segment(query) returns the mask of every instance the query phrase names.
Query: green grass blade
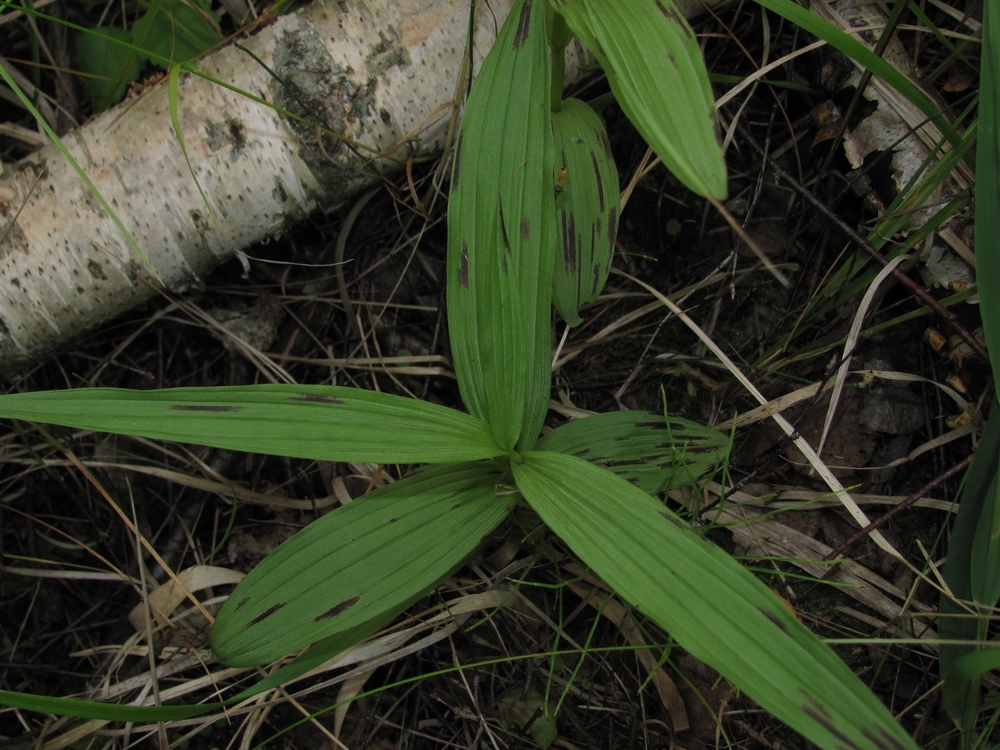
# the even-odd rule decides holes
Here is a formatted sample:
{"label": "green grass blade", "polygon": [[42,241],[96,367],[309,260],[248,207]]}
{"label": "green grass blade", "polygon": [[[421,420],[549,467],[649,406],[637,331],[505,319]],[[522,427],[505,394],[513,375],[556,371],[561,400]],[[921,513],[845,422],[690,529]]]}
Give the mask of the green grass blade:
{"label": "green grass blade", "polygon": [[809,631],[772,592],[722,550],[701,538],[655,499],[610,472],[571,455],[543,452],[525,453],[523,463],[513,465],[515,480],[526,500],[579,557],[632,605],[662,626],[690,653],[719,671],[773,714],[822,748],[849,748],[879,750],[917,747],[885,708],[834,653]]}
{"label": "green grass blade", "polygon": [[102,112],[112,104],[121,100],[125,94],[126,84],[137,80],[142,70],[145,59],[120,45],[108,43],[107,38],[115,38],[127,42],[132,41],[132,33],[115,27],[101,27],[102,36],[80,32],[75,35],[77,57],[81,71],[90,74],[83,79],[90,94],[95,114]]}
{"label": "green grass blade", "polygon": [[[1000,271],[1000,151],[1000,92],[997,87],[1000,74],[1000,17],[989,2],[983,6],[983,35],[979,106],[975,226],[977,247],[985,251],[977,253],[976,275],[984,331],[996,383],[1000,374]],[[998,547],[997,525],[1000,508],[997,477],[1000,458],[1000,406],[994,405],[975,456],[966,474],[959,510],[951,537],[944,577],[954,597],[992,607],[1000,594],[1000,568],[997,561]],[[974,646],[941,644],[940,667],[943,680],[942,699],[946,710],[966,733],[973,730],[979,710],[980,682],[978,673],[965,673],[956,666],[976,651]],[[939,607],[940,614],[939,631],[942,638],[948,640],[986,640],[985,619],[968,618],[968,611],[943,595]]]}
{"label": "green grass blade", "polygon": [[536,446],[538,450],[569,454],[602,466],[650,494],[685,486],[694,486],[722,464],[729,450],[730,440],[728,435],[687,420],[646,411],[620,411],[594,415],[564,424],[541,438]]}
{"label": "green grass blade", "polygon": [[217,17],[199,0],[153,0],[146,12],[133,27],[134,43],[149,53],[168,58],[176,62],[184,62],[195,58],[221,41]]}
{"label": "green grass blade", "polygon": [[238,450],[319,460],[394,463],[436,463],[487,458],[502,454],[482,421],[446,407],[388,394],[344,387],[285,385],[261,385],[240,387],[180,388],[154,391],[96,388],[0,395],[0,417],[33,421]]}
{"label": "green grass blade", "polygon": [[0,705],[60,716],[68,716],[109,721],[130,722],[179,721],[208,713],[221,708],[226,704],[220,703],[212,703],[193,706],[139,706],[104,703],[80,699],[60,698],[0,690]]}
{"label": "green grass blade", "polygon": [[452,571],[510,512],[514,499],[497,497],[494,488],[502,472],[493,462],[432,467],[355,500],[312,523],[275,550],[240,583],[221,610],[211,633],[213,650],[221,661],[237,667],[267,663],[318,641],[371,622],[415,599]]}
{"label": "green grass blade", "polygon": [[563,319],[572,326],[582,322],[578,312],[581,305],[594,301],[603,289],[609,272],[616,240],[620,205],[618,174],[603,122],[590,106],[576,98],[563,101],[560,111],[551,114],[556,163],[556,184],[559,192],[555,199],[559,235],[553,275],[553,302]]}
{"label": "green grass blade", "polygon": [[448,218],[448,308],[453,357],[461,391],[470,412],[489,423],[499,445],[509,450],[519,443],[530,446],[537,437],[547,409],[550,387],[550,301],[555,232],[553,151],[548,102],[549,72],[544,0],[522,0],[512,10],[482,68],[468,101],[456,145]]}
{"label": "green grass blade", "polygon": [[701,195],[724,199],[727,193],[726,170],[719,138],[715,105],[702,55],[693,31],[671,0],[552,0],[555,8],[598,59],[623,110],[652,149],[684,185]]}
{"label": "green grass blade", "polygon": [[[12,90],[66,160],[70,164],[90,193],[98,202],[122,234],[130,247],[143,262],[157,281],[163,282],[157,271],[145,253],[91,180],[55,132],[49,125],[35,107],[31,100],[16,83],[4,67],[0,64],[0,77]],[[8,7],[9,3],[1,1],[0,7]]]}
{"label": "green grass blade", "polygon": [[[198,190],[204,204],[221,234],[225,234],[191,163],[184,138],[180,120],[179,85],[180,74],[183,68],[180,64],[170,66],[168,74],[168,103],[171,120],[181,151],[189,172]],[[246,258],[239,250],[240,258]]]}
{"label": "green grass blade", "polygon": [[1000,15],[990,2],[983,5],[983,36],[980,80],[979,133],[977,148],[975,198],[975,220],[976,246],[986,251],[977,253],[976,275],[981,304],[980,308],[987,347],[990,352],[995,384],[1000,382],[1000,45]]}

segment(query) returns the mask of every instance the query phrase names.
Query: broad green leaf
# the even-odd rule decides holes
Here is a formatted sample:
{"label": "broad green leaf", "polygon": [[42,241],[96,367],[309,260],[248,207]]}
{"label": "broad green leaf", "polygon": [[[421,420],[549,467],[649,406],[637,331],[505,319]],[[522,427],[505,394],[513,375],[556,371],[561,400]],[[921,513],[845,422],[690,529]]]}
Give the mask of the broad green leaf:
{"label": "broad green leaf", "polygon": [[177,63],[188,61],[217,44],[221,39],[215,15],[199,0],[154,0],[146,13],[133,27],[134,43],[154,55],[168,58]]}
{"label": "broad green leaf", "polygon": [[[941,597],[939,631],[944,640],[985,640],[988,613],[1000,596],[1000,565],[998,561],[1000,510],[998,467],[1000,463],[1000,405],[994,403],[981,440],[965,478],[959,509],[949,544],[945,580],[956,599],[976,602],[984,606],[983,619],[968,618],[968,611],[946,596]],[[977,246],[985,251],[977,253],[976,275],[984,331],[996,382],[1000,382],[1000,198],[1000,17],[991,2],[983,5],[982,46],[975,199],[975,226]],[[967,732],[972,731],[979,711],[980,681],[978,673],[966,674],[957,668],[958,663],[976,650],[974,646],[941,644],[940,655],[943,705],[951,717]]]}
{"label": "broad green leaf", "polygon": [[82,79],[89,90],[95,113],[103,112],[111,105],[121,100],[125,93],[126,84],[136,80],[139,76],[144,60],[125,47],[108,41],[108,37],[128,42],[132,41],[132,33],[116,27],[101,27],[98,31],[104,36],[83,32],[76,33],[76,55],[81,71],[90,75]]}
{"label": "broad green leaf", "polygon": [[671,0],[552,0],[557,12],[564,16],[569,26],[595,55],[606,73],[613,92],[623,110],[649,145],[678,179],[694,192],[721,200],[727,196],[726,170],[719,138],[715,105],[702,55],[693,31]]}
{"label": "broad green leaf", "polygon": [[581,306],[597,299],[605,284],[610,268],[616,239],[620,204],[618,175],[604,125],[600,118],[588,104],[576,99],[563,100],[560,111],[551,114],[556,163],[556,209],[558,238],[553,279],[553,302],[563,319],[571,325],[578,325],[582,320],[577,312]]}
{"label": "broad green leaf", "polygon": [[984,332],[993,367],[995,385],[1000,382],[1000,14],[991,2],[983,5],[983,34],[979,110],[979,133],[976,156],[975,215],[976,246],[987,251],[977,254],[976,273]]}
{"label": "broad green leaf", "polygon": [[319,460],[394,463],[438,463],[486,458],[502,455],[482,421],[443,406],[382,393],[344,387],[285,385],[261,385],[240,387],[180,388],[154,391],[96,388],[0,395],[0,417],[19,419],[252,452]]}
{"label": "broad green leaf", "polygon": [[721,465],[728,453],[730,441],[728,435],[685,419],[644,411],[620,411],[598,414],[564,424],[541,438],[536,446],[538,450],[568,454],[602,466],[650,494],[685,486],[694,486]]}
{"label": "broad green leaf", "polygon": [[[995,579],[999,572],[995,566],[990,571],[976,565],[977,541],[981,552],[989,533],[998,503],[997,492],[997,476],[1000,457],[1000,406],[995,401],[972,462],[966,473],[961,491],[961,500],[949,541],[947,563],[944,570],[944,578],[955,599],[978,602],[987,608],[980,619],[970,617],[968,610],[943,593],[939,603],[939,634],[943,641],[986,641],[990,609],[997,601],[997,596],[984,598],[985,578]],[[979,708],[980,682],[977,674],[967,679],[954,669],[959,660],[977,649],[972,645],[942,643],[940,647],[940,672],[943,680],[942,701],[946,711],[966,732],[973,729]]]}
{"label": "broad green leaf", "polygon": [[495,486],[502,472],[492,461],[431,467],[355,500],[315,521],[283,544],[248,574],[223,605],[212,631],[212,647],[220,661],[236,667],[263,664],[347,630],[353,630],[352,638],[360,637],[367,623],[374,629],[387,613],[415,600],[454,569],[507,516],[514,502],[510,496],[497,496]]}
{"label": "broad green leaf", "polygon": [[524,0],[513,7],[472,88],[456,143],[448,217],[448,308],[452,353],[462,395],[471,413],[487,422],[501,448],[530,447],[537,437],[547,409],[550,387],[550,305],[555,226],[552,136],[549,117],[549,69],[544,0]]}
{"label": "broad green leaf", "polygon": [[915,744],[884,707],[835,654],[796,618],[780,599],[726,553],[694,533],[689,526],[652,497],[608,471],[573,456],[546,452],[527,452],[521,464],[512,464],[515,480],[525,499],[586,564],[632,605],[670,633],[684,649],[717,670],[781,720],[824,749],[917,749]]}

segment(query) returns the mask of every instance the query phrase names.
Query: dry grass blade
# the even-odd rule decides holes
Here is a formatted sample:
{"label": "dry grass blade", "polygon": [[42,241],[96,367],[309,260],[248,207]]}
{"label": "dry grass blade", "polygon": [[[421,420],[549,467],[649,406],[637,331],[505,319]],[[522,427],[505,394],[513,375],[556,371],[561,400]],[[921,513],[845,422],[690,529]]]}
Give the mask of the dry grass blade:
{"label": "dry grass blade", "polygon": [[[846,491],[843,486],[804,439],[796,436],[796,431],[790,423],[778,413],[770,415],[788,437],[794,437],[795,444],[807,458],[812,466],[831,490],[837,496],[862,528],[871,522],[861,509]],[[712,339],[703,332],[697,324],[669,299],[657,290],[639,279],[622,274],[655,295],[672,313],[673,311],[726,366],[729,371],[760,404],[765,405],[768,401]],[[870,536],[881,548],[898,558],[902,558],[899,552],[876,530]]]}
{"label": "dry grass blade", "polygon": [[817,457],[821,455],[832,425],[835,413],[840,401],[840,397],[850,366],[854,350],[857,345],[863,323],[872,302],[882,283],[907,256],[899,256],[890,261],[884,268],[880,270],[866,292],[858,306],[844,348],[844,352],[834,380],[834,384],[822,432],[816,450]]}

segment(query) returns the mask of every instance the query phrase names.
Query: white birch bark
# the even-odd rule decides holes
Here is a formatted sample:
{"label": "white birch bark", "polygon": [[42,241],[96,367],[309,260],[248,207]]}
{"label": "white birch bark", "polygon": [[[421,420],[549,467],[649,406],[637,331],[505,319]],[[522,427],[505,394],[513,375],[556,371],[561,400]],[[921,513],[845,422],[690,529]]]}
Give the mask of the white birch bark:
{"label": "white birch bark", "polygon": [[[333,208],[395,163],[352,151],[320,131],[195,75],[183,74],[179,88],[181,124],[189,159],[215,215],[214,219],[191,176],[171,124],[166,83],[107,112],[63,139],[65,144],[149,258],[166,288],[177,292],[196,284],[210,269],[248,245],[276,235],[315,210]],[[318,0],[297,13],[283,17],[242,43],[296,91],[294,95],[244,52],[230,46],[199,62],[199,68],[210,76],[279,105],[379,151],[389,149],[417,129],[420,134],[393,155],[399,160],[440,151],[447,131],[449,111],[465,49],[469,15],[469,0]],[[51,145],[10,169],[0,184],[0,373],[15,374],[89,330],[153,296],[157,287],[151,275],[67,161]],[[514,0],[494,0],[479,15],[475,54],[478,65]],[[703,6],[700,0],[679,3],[687,13]]]}

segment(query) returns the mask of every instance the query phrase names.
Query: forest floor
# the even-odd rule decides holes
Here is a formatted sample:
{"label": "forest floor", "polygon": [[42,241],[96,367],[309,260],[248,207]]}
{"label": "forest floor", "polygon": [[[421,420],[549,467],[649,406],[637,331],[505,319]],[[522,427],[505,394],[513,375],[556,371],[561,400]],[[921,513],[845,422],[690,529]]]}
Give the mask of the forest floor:
{"label": "forest floor", "polygon": [[[868,234],[900,191],[891,152],[876,147],[859,167],[848,162],[868,119],[886,107],[855,95],[847,62],[823,48],[791,60],[723,106],[732,212],[758,247],[752,250],[705,201],[687,192],[661,165],[647,170],[646,146],[614,104],[603,110],[623,185],[629,187],[610,284],[575,329],[553,320],[554,376],[549,428],[586,411],[647,409],[721,426],[758,405],[690,330],[629,277],[641,279],[681,304],[769,399],[832,381],[862,297],[878,269],[815,204],[826,206],[843,226]],[[0,711],[2,746],[106,748],[164,741],[171,747],[512,748],[538,747],[525,729],[545,693],[563,701],[556,748],[803,748],[809,745],[671,642],[669,635],[628,612],[579,573],[571,554],[521,509],[447,581],[413,607],[393,629],[421,624],[447,600],[505,591],[501,604],[462,621],[420,626],[409,647],[386,651],[373,671],[345,678],[337,670],[308,679],[276,705],[252,707],[210,724],[194,721],[158,726],[81,724],[79,720],[40,721],[37,714]],[[122,520],[131,517],[173,572],[204,565],[244,572],[318,515],[405,472],[407,467],[317,463],[52,428],[48,432],[4,424],[0,486],[0,689],[64,696],[103,695],[133,702],[149,686],[150,648],[129,617],[142,598],[117,573],[169,580]],[[462,408],[451,366],[444,306],[445,200],[440,195],[429,214],[414,209],[437,165],[430,164],[386,184],[346,228],[350,205],[312,218],[269,244],[247,248],[250,274],[231,260],[185,296],[164,296],[80,340],[8,387],[33,391],[86,384],[140,389],[268,383],[279,373],[297,383],[351,385],[417,397]],[[729,465],[702,488],[664,498],[760,575],[819,636],[844,641],[834,648],[925,748],[958,747],[954,725],[941,708],[933,616],[939,596],[928,570],[945,555],[957,477],[945,479],[881,530],[910,564],[905,566],[864,539],[843,553],[851,563],[832,566],[822,560],[859,529],[796,449],[768,419],[736,428]],[[960,348],[951,329],[891,277],[879,287],[851,354],[850,375],[821,455],[874,519],[969,456],[980,426],[934,384],[962,383],[979,414],[990,390],[989,364]],[[901,268],[951,309],[969,332],[980,326],[977,306],[954,299],[970,276],[958,257],[972,245],[969,192],[944,183],[939,200],[952,213],[935,234],[910,225],[880,249],[913,255]],[[750,3],[695,22],[719,96],[761,64],[797,51],[812,41]],[[212,662],[204,629],[181,624],[157,633],[152,658],[169,668],[158,681],[188,702],[213,699],[207,671],[228,682],[253,678],[246,670],[222,674]],[[897,34],[914,68],[941,73],[924,84],[956,107],[975,89],[975,74],[905,29]],[[815,447],[830,403],[828,393],[803,399],[783,413]],[[348,324],[337,273],[343,274],[364,339]],[[348,265],[334,268],[334,248],[340,231],[349,231]],[[806,189],[812,203],[761,160],[764,152]],[[657,656],[652,675],[634,647],[639,632]],[[933,248],[953,266],[928,271],[920,253]],[[211,601],[232,588],[212,577],[198,596]],[[596,77],[574,93],[588,100],[608,90]],[[742,518],[717,516],[721,487]],[[863,381],[865,371],[904,373],[913,379]],[[944,347],[927,344],[927,329],[940,331]],[[934,15],[933,22],[955,29],[955,19]],[[835,136],[846,121],[849,149]]]}

